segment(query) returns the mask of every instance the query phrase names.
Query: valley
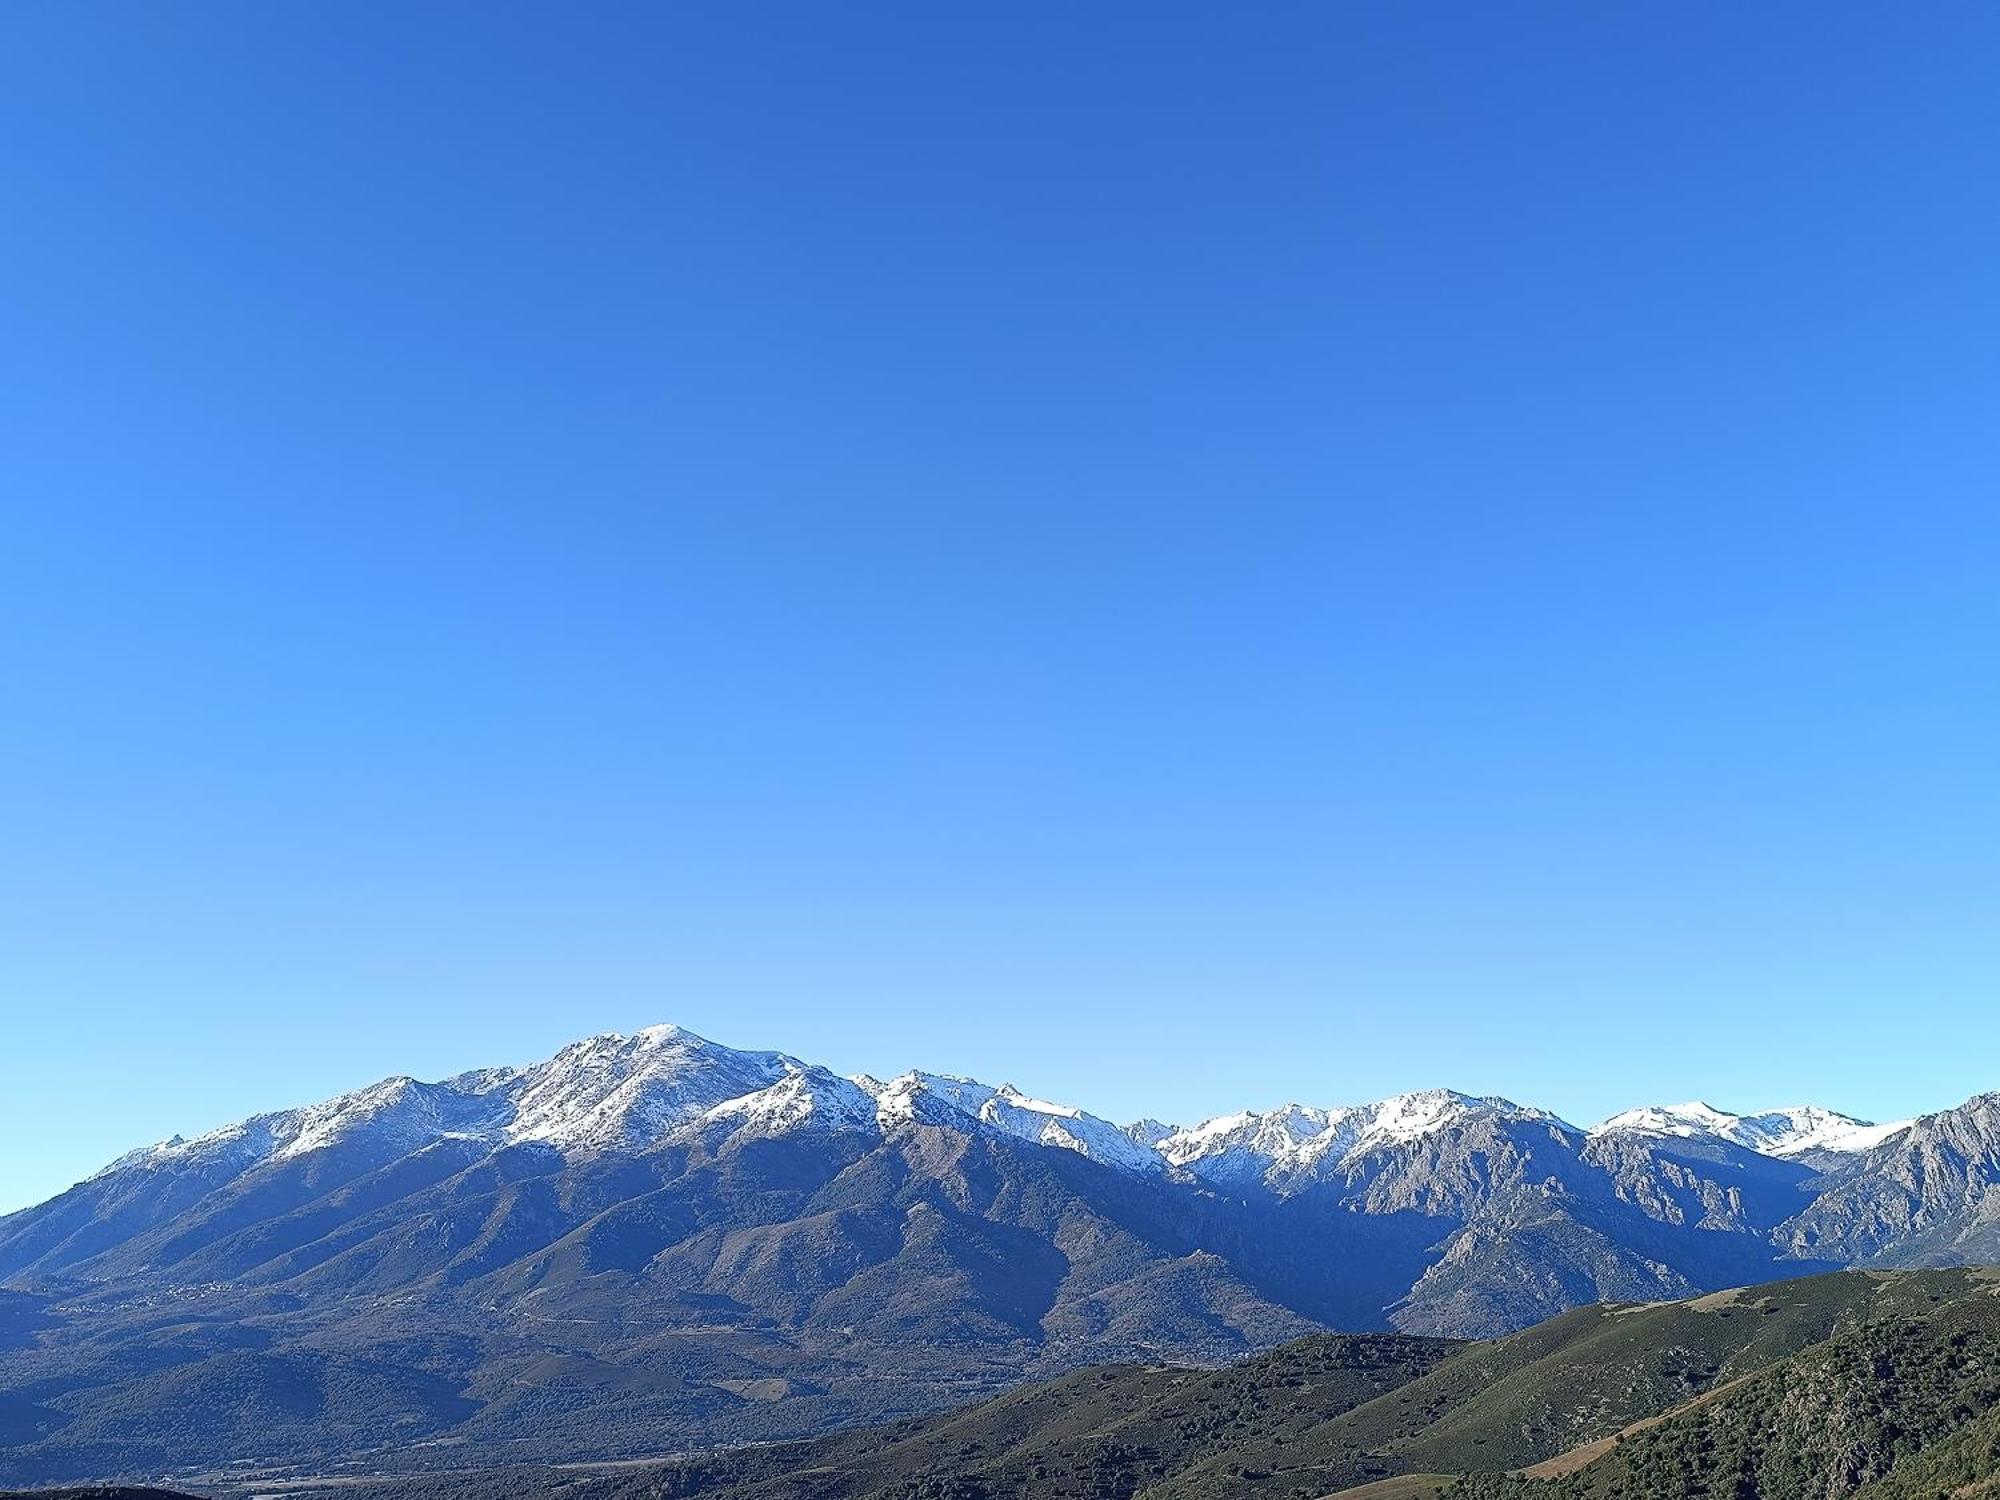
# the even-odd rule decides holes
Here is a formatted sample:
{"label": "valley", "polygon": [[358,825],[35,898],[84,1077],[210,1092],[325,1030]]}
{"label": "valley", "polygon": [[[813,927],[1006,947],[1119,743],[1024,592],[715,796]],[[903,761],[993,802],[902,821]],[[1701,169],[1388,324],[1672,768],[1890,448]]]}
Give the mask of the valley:
{"label": "valley", "polygon": [[16,1484],[246,1472],[359,1476],[644,1460],[732,1445],[786,1443],[947,1411],[1086,1368],[1151,1371],[1221,1368],[1322,1333],[1418,1340],[1403,1351],[1562,1326],[1571,1308],[1658,1303],[1841,1267],[1924,1267],[2000,1259],[2000,1099],[1990,1095],[1901,1126],[1873,1127],[1820,1108],[1740,1117],[1696,1106],[1638,1112],[1587,1130],[1534,1107],[1438,1090],[1345,1109],[1294,1107],[1180,1127],[1129,1125],[947,1074],[845,1079],[780,1053],[743,1052],[664,1027],[582,1041],[543,1063],[427,1083],[396,1078],[337,1099],[134,1152],[52,1201],[0,1222],[0,1481]]}

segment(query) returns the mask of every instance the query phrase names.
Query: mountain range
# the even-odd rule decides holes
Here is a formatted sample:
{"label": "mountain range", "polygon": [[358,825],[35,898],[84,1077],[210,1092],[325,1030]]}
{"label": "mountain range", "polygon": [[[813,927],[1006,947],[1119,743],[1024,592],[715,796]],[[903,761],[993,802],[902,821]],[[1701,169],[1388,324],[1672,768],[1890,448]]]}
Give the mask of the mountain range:
{"label": "mountain range", "polygon": [[1834,1267],[1940,1266],[2000,1258],[2000,1094],[1900,1124],[1874,1125],[1816,1107],[1735,1115],[1700,1104],[1637,1109],[1585,1130],[1541,1109],[1437,1089],[1347,1108],[1292,1106],[1179,1126],[1128,1125],[954,1075],[848,1078],[780,1053],[735,1051],[671,1026],[578,1041],[544,1062],[426,1083],[397,1077],[330,1101],[135,1150],[51,1201],[0,1219],[0,1482],[185,1475],[218,1468],[437,1467],[520,1452],[587,1461],[787,1437],[939,1408],[1102,1360],[1221,1362],[1326,1328],[1431,1339],[1500,1336],[1588,1302],[1654,1302]]}

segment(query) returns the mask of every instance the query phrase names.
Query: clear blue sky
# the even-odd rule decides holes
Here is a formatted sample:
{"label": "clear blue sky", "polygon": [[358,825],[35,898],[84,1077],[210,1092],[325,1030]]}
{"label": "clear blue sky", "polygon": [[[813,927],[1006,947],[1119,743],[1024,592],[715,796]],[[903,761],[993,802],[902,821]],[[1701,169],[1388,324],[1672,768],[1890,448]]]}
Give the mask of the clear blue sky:
{"label": "clear blue sky", "polygon": [[42,1197],[130,1145],[407,1071],[431,1076],[661,1019],[852,1069],[957,1068],[1126,1116],[1358,1098],[1437,1083],[1508,1093],[1579,1116],[1697,1094],[1736,1107],[1810,1099],[1886,1116],[2000,1087],[2000,412],[2000,12],[1988,5],[1182,4],[48,4],[0,17],[0,485],[0,1208]]}

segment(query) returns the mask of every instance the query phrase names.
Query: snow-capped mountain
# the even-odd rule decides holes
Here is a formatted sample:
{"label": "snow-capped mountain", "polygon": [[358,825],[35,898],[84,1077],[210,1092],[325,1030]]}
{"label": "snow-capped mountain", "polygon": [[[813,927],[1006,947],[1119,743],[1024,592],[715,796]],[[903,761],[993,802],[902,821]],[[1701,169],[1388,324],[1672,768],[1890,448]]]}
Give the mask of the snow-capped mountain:
{"label": "snow-capped mountain", "polygon": [[780,1136],[804,1130],[865,1130],[876,1122],[877,1099],[857,1083],[820,1068],[788,1064],[783,1076],[765,1088],[711,1106],[695,1117],[695,1128],[715,1127],[751,1135]]}
{"label": "snow-capped mountain", "polygon": [[1007,1083],[995,1088],[965,1077],[911,1071],[884,1085],[865,1078],[856,1081],[876,1095],[878,1123],[885,1128],[922,1119],[936,1121],[940,1107],[1016,1138],[1079,1153],[1094,1160],[1133,1171],[1152,1172],[1164,1169],[1161,1156],[1113,1123],[1074,1107],[1031,1098]]}
{"label": "snow-capped mountain", "polygon": [[1941,1266],[2000,1262],[2000,1092],[1980,1095],[1955,1108],[1927,1115],[1831,1168],[1812,1205],[1784,1227],[1785,1241],[1794,1253],[1818,1255],[1853,1263]]}
{"label": "snow-capped mountain", "polygon": [[1699,1100],[1683,1104],[1641,1107],[1612,1116],[1592,1130],[1594,1135],[1629,1133],[1688,1138],[1708,1137],[1727,1141],[1779,1159],[1807,1159],[1866,1151],[1911,1126],[1910,1120],[1877,1124],[1818,1106],[1797,1106],[1744,1115],[1721,1110]]}
{"label": "snow-capped mountain", "polygon": [[1133,1171],[1162,1172],[1167,1160],[1111,1122],[1072,1106],[1031,1098],[1010,1085],[990,1086],[966,1077],[911,1071],[885,1083],[862,1074],[851,1080],[777,1052],[741,1051],[709,1041],[675,1025],[660,1025],[627,1035],[602,1034],[570,1044],[549,1060],[523,1068],[488,1068],[431,1084],[398,1077],[297,1110],[258,1116],[191,1139],[175,1138],[122,1156],[99,1174],[143,1168],[219,1167],[238,1171],[335,1145],[363,1134],[389,1137],[411,1151],[447,1139],[550,1146],[573,1154],[654,1149],[687,1132],[727,1125],[767,1134],[812,1128],[882,1131],[917,1123],[976,1125]]}
{"label": "snow-capped mountain", "polygon": [[[88,1477],[107,1430],[145,1434],[155,1466],[225,1463],[261,1442],[309,1372],[337,1365],[337,1387],[361,1415],[349,1426],[301,1419],[285,1438],[335,1462],[383,1441],[375,1412],[397,1412],[401,1439],[467,1444],[456,1452],[597,1455],[609,1401],[646,1444],[758,1442],[1099,1360],[1220,1359],[1322,1326],[1453,1335],[1505,1332],[1587,1300],[1653,1301],[1830,1267],[2000,1259],[2000,1095],[1903,1125],[1876,1126],[1817,1107],[1738,1115],[1699,1104],[1629,1111],[1588,1132],[1534,1106],[1436,1089],[1360,1104],[1239,1111],[1183,1128],[1148,1119],[1125,1127],[1083,1108],[940,1072],[848,1077],[777,1051],[741,1051],[663,1026],[584,1039],[539,1062],[422,1082],[405,1077],[131,1153],[50,1202],[0,1219],[0,1390],[61,1391],[62,1408],[8,1407],[25,1447],[0,1439],[0,1480]],[[586,1371],[599,1384],[580,1406],[510,1398],[522,1372]]]}
{"label": "snow-capped mountain", "polygon": [[1476,1098],[1444,1089],[1397,1095],[1371,1104],[1328,1109],[1292,1104],[1264,1113],[1249,1111],[1219,1117],[1158,1139],[1153,1146],[1167,1161],[1219,1185],[1241,1188],[1254,1183],[1283,1194],[1347,1168],[1354,1159],[1382,1148],[1410,1143],[1481,1118],[1561,1123],[1552,1115],[1496,1097]]}
{"label": "snow-capped mountain", "polygon": [[[669,1024],[625,1034],[602,1034],[573,1043],[539,1064],[472,1071],[434,1084],[399,1076],[305,1108],[258,1116],[191,1139],[175,1138],[125,1155],[103,1171],[192,1167],[237,1171],[321,1149],[364,1135],[411,1150],[443,1140],[544,1145],[568,1152],[649,1150],[687,1131],[729,1126],[770,1134],[811,1128],[886,1131],[919,1123],[966,1122],[1133,1172],[1182,1171],[1221,1187],[1286,1193],[1342,1173],[1367,1153],[1420,1140],[1482,1118],[1569,1126],[1547,1110],[1436,1088],[1349,1106],[1288,1105],[1222,1115],[1187,1128],[1147,1120],[1123,1127],[1088,1111],[958,1075],[911,1071],[884,1082],[865,1075],[847,1079],[779,1052],[737,1050]],[[1871,1149],[1909,1127],[1908,1120],[1879,1125],[1815,1105],[1738,1115],[1695,1101],[1622,1111],[1587,1132],[1592,1137],[1631,1135],[1726,1141],[1765,1156],[1816,1162]]]}
{"label": "snow-capped mountain", "polygon": [[524,1068],[488,1068],[430,1084],[399,1076],[299,1109],[257,1116],[190,1139],[176,1137],[124,1156],[105,1169],[219,1167],[242,1169],[332,1147],[360,1135],[386,1137],[411,1150],[442,1140],[460,1138],[493,1143],[535,1142],[572,1150],[644,1148],[717,1106],[748,1097],[807,1070],[806,1065],[777,1053],[745,1052],[722,1046],[675,1026],[662,1024],[629,1035],[605,1034],[573,1043],[546,1061]]}
{"label": "snow-capped mountain", "polygon": [[755,1094],[805,1070],[805,1064],[778,1053],[741,1051],[713,1043],[675,1025],[648,1027],[631,1035],[603,1034],[570,1044],[549,1060],[516,1073],[497,1090],[513,1109],[503,1128],[504,1138],[575,1149],[631,1147],[653,1143],[711,1108]]}
{"label": "snow-capped mountain", "polygon": [[369,1135],[410,1150],[453,1136],[497,1140],[512,1112],[505,1097],[509,1081],[519,1075],[497,1070],[439,1083],[425,1083],[400,1075],[307,1107],[255,1116],[191,1138],[177,1136],[122,1156],[100,1171],[93,1180],[132,1170],[216,1169],[242,1171],[268,1161],[280,1161],[331,1148],[352,1137]]}

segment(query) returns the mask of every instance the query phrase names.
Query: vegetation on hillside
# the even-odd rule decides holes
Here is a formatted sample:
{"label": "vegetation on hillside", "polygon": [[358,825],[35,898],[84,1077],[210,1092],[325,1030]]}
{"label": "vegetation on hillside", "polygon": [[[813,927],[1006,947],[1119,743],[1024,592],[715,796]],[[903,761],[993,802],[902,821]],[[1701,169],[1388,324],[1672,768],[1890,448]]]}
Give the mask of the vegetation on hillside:
{"label": "vegetation on hillside", "polygon": [[[488,1492],[432,1481],[438,1500],[493,1500],[561,1489],[567,1500],[1306,1500],[1352,1490],[1358,1500],[1640,1500],[1838,1500],[1872,1485],[1861,1500],[1930,1500],[1991,1473],[2000,1425],[2000,1281],[1992,1273],[1952,1271],[1824,1275],[1683,1302],[1584,1308],[1505,1339],[1460,1344],[1392,1336],[1315,1336],[1217,1372],[1128,1365],[1082,1371],[950,1414],[811,1441],[748,1449],[602,1476],[512,1474]],[[1529,1466],[1566,1472],[1538,1480],[1518,1473]]]}
{"label": "vegetation on hillside", "polygon": [[1452,1500],[1686,1500],[1754,1496],[1761,1500],[1834,1500],[1891,1475],[1901,1465],[2000,1407],[2000,1302],[1979,1322],[1956,1316],[1879,1320],[1857,1327],[1621,1440],[1608,1454],[1561,1477],[1541,1480],[1499,1475],[1469,1476],[1448,1492]]}

